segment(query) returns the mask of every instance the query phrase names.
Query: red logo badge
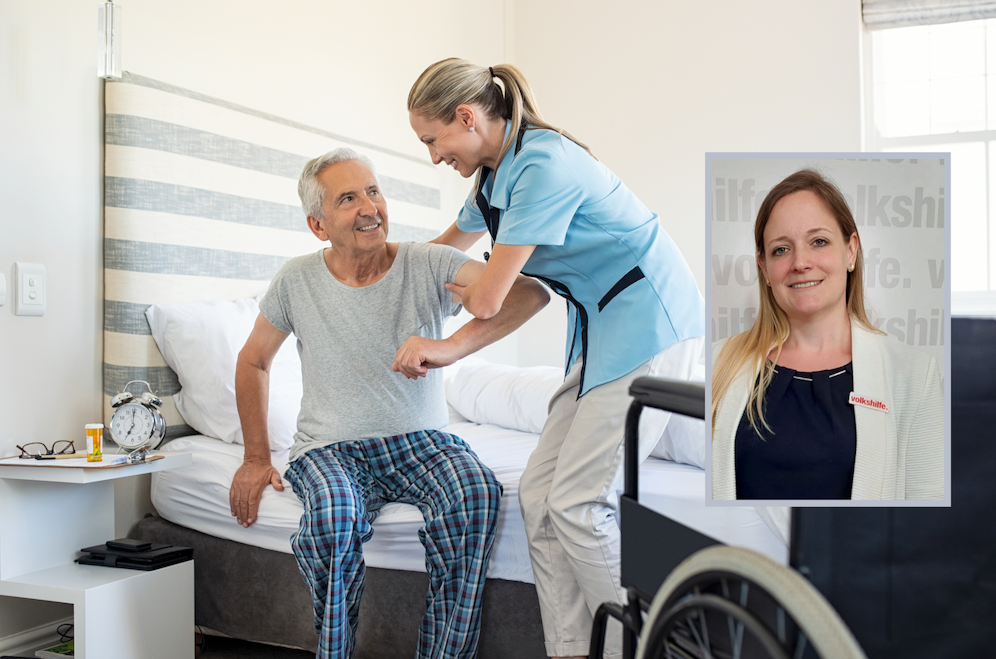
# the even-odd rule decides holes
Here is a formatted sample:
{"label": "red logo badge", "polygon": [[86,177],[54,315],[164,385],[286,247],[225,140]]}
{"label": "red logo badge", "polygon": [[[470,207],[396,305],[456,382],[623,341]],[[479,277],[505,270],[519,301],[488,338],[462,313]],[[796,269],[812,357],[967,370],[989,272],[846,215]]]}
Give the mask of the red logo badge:
{"label": "red logo badge", "polygon": [[849,403],[853,405],[858,405],[887,413],[889,410],[888,406],[883,402],[878,400],[858,395],[853,392],[851,392],[849,396]]}

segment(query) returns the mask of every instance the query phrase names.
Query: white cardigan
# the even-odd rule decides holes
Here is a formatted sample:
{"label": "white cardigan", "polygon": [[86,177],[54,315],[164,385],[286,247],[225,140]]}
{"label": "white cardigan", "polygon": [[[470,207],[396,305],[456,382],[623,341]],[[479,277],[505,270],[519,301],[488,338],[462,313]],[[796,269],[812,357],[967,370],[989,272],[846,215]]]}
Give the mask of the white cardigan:
{"label": "white cardigan", "polygon": [[[942,499],[944,495],[944,402],[940,372],[935,358],[889,337],[866,330],[852,321],[851,328],[854,394],[887,404],[887,412],[860,405],[854,405],[857,445],[851,498],[869,500]],[[758,376],[758,370],[745,368],[737,374],[718,407],[713,432],[712,455],[712,499],[736,499],[734,447],[736,431],[747,405],[749,383]],[[723,343],[713,344],[713,364]]]}

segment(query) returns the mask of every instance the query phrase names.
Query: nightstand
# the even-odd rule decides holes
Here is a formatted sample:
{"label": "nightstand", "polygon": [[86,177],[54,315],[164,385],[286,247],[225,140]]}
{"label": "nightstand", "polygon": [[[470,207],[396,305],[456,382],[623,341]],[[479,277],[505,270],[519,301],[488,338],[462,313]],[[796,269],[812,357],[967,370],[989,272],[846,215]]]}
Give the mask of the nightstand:
{"label": "nightstand", "polygon": [[0,595],[73,604],[74,612],[75,656],[79,659],[173,659],[194,656],[194,572],[192,560],[150,572],[75,564],[81,548],[101,544],[115,537],[113,480],[192,464],[190,453],[162,452],[164,459],[144,464],[99,469],[17,466],[0,466]]}

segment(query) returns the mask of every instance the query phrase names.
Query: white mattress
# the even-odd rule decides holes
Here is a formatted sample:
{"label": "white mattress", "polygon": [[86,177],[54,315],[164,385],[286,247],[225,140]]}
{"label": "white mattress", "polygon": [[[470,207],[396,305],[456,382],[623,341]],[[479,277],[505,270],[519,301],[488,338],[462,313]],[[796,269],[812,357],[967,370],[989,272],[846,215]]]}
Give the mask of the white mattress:
{"label": "white mattress", "polygon": [[[243,446],[201,436],[191,436],[169,442],[168,450],[193,452],[193,466],[153,473],[152,501],[162,517],[177,524],[214,536],[291,554],[289,538],[297,528],[303,507],[286,482],[284,493],[268,488],[264,491],[257,522],[247,529],[237,524],[229,509],[229,488],[235,472],[243,461]],[[755,549],[783,564],[787,562],[787,548],[777,540],[752,507],[705,507],[705,472],[697,467],[651,458],[640,469],[640,502],[724,543]],[[450,424],[445,430],[466,440],[505,486],[497,535],[488,572],[488,577],[534,583],[517,493],[519,477],[539,435],[488,425],[463,422]],[[417,532],[424,522],[418,509],[408,504],[392,503],[383,507],[373,526],[373,538],[363,546],[367,566],[412,571],[424,571],[424,550],[419,542]],[[283,473],[289,453],[273,453],[274,466]]]}

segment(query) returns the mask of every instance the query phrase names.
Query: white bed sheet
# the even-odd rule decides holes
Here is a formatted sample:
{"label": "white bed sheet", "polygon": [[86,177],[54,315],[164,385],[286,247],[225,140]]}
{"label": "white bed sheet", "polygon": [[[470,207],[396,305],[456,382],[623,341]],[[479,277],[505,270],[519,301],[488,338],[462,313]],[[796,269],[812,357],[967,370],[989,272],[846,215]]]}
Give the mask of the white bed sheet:
{"label": "white bed sheet", "polygon": [[[193,452],[193,466],[153,473],[152,500],[160,515],[169,521],[217,537],[291,554],[290,535],[296,531],[303,508],[286,481],[283,493],[268,487],[264,492],[256,522],[246,530],[231,515],[228,496],[234,473],[242,463],[244,447],[199,435],[177,439],[168,444],[168,450]],[[651,458],[640,468],[641,503],[725,543],[750,547],[786,564],[787,548],[777,540],[752,507],[705,507],[705,472],[697,467]],[[534,583],[517,493],[519,477],[539,435],[469,422],[451,423],[445,430],[465,439],[504,485],[498,532],[488,572],[488,577]],[[416,532],[425,523],[416,507],[393,502],[384,506],[373,525],[374,534],[364,546],[365,563],[372,567],[418,571],[425,570],[424,553]],[[282,473],[286,467],[288,452],[273,453],[274,466]]]}

